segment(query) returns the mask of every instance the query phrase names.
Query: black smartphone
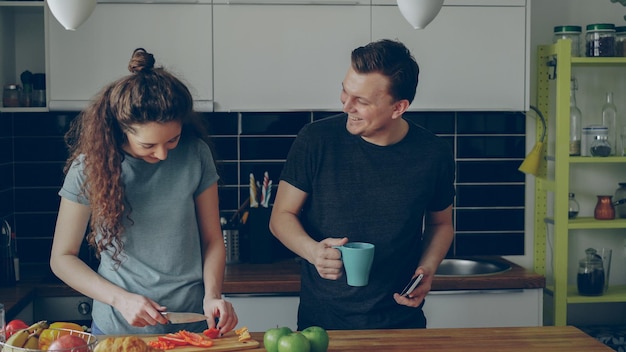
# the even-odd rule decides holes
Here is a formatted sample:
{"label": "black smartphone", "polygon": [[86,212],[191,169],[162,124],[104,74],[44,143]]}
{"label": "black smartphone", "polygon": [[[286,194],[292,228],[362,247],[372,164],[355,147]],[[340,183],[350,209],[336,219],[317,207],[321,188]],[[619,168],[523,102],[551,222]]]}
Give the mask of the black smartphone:
{"label": "black smartphone", "polygon": [[402,296],[407,296],[416,288],[423,277],[423,274],[421,274],[416,277],[411,279],[410,281],[403,290],[400,294]]}

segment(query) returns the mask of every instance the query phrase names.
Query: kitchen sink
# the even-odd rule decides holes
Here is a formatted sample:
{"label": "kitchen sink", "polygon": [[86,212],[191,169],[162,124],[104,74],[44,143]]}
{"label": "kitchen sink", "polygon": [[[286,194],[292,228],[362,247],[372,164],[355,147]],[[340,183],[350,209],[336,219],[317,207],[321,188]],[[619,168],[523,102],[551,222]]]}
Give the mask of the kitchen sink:
{"label": "kitchen sink", "polygon": [[505,272],[511,269],[511,265],[503,262],[479,259],[444,259],[436,271],[435,276],[479,276],[492,275]]}

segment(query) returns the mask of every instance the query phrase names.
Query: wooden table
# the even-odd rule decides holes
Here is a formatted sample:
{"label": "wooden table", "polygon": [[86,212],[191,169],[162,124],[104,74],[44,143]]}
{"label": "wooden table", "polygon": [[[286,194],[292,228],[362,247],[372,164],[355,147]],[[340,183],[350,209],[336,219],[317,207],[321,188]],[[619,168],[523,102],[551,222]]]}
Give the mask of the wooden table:
{"label": "wooden table", "polygon": [[[444,329],[390,330],[329,331],[330,341],[328,352],[347,351],[401,351],[405,352],[416,351],[432,352],[443,351],[483,352],[488,351],[527,352],[539,351],[548,352],[575,352],[579,351],[592,352],[609,352],[613,350],[580,330],[572,326],[560,327],[545,326],[547,327],[527,327]],[[263,333],[257,332],[251,334],[254,339],[262,343]],[[262,348],[245,350],[249,352],[255,352],[266,351]]]}

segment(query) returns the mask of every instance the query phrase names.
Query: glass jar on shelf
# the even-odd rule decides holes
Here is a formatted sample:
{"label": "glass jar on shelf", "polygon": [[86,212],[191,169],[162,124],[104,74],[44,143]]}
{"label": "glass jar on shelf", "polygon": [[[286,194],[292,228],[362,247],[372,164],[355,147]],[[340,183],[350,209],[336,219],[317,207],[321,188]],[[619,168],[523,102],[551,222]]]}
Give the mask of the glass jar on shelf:
{"label": "glass jar on shelf", "polygon": [[8,84],[4,86],[3,93],[3,107],[19,107],[20,103],[21,87],[17,84]]}
{"label": "glass jar on shelf", "polygon": [[586,26],[586,57],[612,57],[615,53],[615,25],[607,23],[597,23],[595,24],[590,24]]}
{"label": "glass jar on shelf", "polygon": [[597,157],[606,157],[611,155],[611,147],[608,141],[608,137],[605,135],[597,135],[595,139],[591,146],[590,151],[592,156]]}
{"label": "glass jar on shelf", "polygon": [[615,191],[614,200],[614,205],[615,209],[616,217],[621,218],[626,218],[626,182],[619,182],[619,188]]}
{"label": "glass jar on shelf", "polygon": [[605,283],[605,277],[602,258],[598,255],[596,250],[592,248],[585,249],[585,257],[579,260],[579,264],[577,278],[577,286],[579,294],[585,296],[598,296],[603,294]]}
{"label": "glass jar on shelf", "polygon": [[620,26],[615,28],[615,56],[620,57],[626,57],[626,26]]}
{"label": "glass jar on shelf", "polygon": [[556,43],[560,39],[566,39],[571,41],[571,57],[579,57],[581,44],[580,43],[580,38],[582,29],[581,26],[569,25],[563,25],[561,26],[555,26],[553,32],[553,42]]}

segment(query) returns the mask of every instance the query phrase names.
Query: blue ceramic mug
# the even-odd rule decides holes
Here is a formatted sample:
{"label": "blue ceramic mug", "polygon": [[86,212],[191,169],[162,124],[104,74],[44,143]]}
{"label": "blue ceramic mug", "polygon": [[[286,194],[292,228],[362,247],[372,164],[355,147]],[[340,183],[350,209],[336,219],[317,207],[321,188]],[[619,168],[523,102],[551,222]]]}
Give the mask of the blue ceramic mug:
{"label": "blue ceramic mug", "polygon": [[369,276],[374,256],[375,248],[374,244],[362,242],[349,242],[342,246],[333,247],[341,251],[342,260],[347,279],[348,286],[366,286],[369,280]]}

